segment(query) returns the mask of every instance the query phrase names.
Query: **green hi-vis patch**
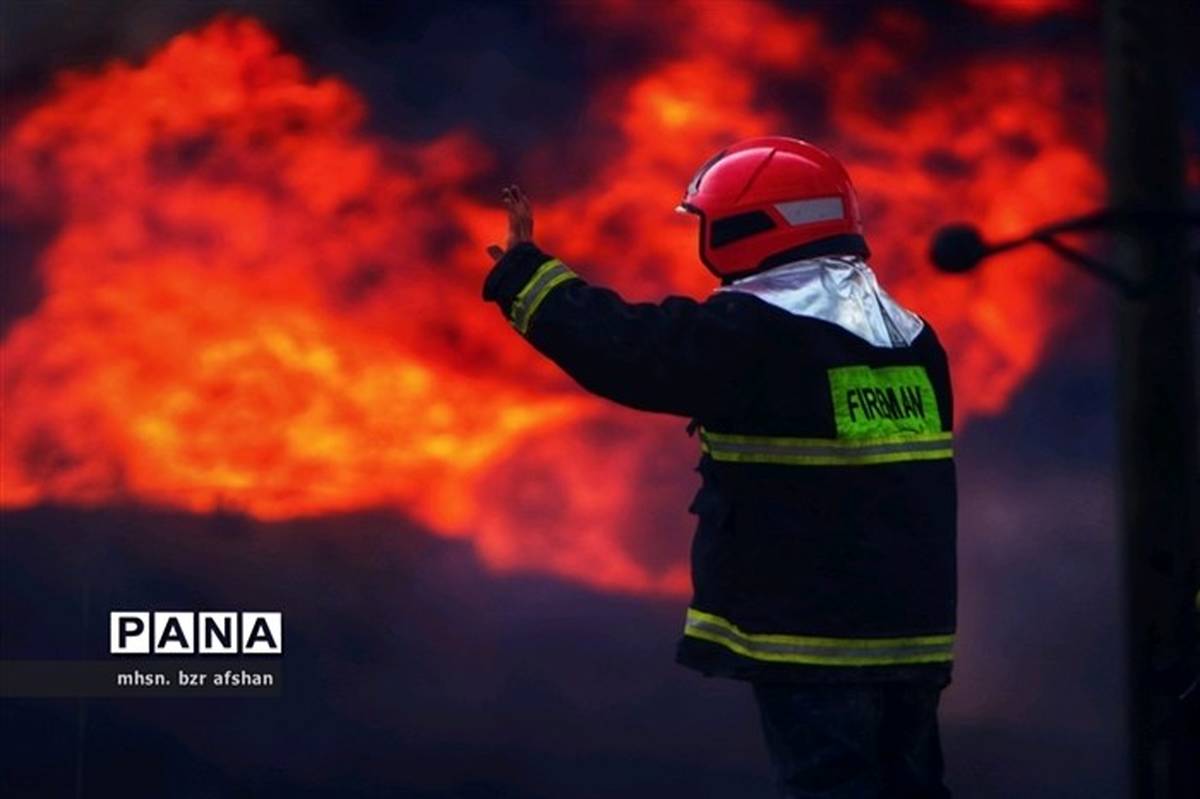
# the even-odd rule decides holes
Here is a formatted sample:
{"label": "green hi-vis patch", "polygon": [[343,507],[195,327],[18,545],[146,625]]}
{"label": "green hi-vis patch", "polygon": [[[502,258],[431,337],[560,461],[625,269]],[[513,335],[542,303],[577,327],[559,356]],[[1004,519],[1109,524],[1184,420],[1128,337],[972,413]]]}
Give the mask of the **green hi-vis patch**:
{"label": "green hi-vis patch", "polygon": [[914,433],[935,433],[941,431],[941,422],[935,395],[926,371],[922,366],[899,366],[876,368],[865,366],[851,366],[829,369],[828,373],[838,438],[875,438]]}

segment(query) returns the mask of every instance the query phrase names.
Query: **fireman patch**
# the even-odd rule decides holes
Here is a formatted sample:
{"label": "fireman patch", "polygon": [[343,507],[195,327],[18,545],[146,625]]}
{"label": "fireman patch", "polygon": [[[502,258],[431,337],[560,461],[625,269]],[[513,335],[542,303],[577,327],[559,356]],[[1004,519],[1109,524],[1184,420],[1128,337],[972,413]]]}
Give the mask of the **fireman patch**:
{"label": "fireman patch", "polygon": [[837,433],[839,438],[878,438],[909,434],[941,432],[942,427],[936,397],[924,366],[901,366],[874,368],[863,366],[848,366],[828,370]]}

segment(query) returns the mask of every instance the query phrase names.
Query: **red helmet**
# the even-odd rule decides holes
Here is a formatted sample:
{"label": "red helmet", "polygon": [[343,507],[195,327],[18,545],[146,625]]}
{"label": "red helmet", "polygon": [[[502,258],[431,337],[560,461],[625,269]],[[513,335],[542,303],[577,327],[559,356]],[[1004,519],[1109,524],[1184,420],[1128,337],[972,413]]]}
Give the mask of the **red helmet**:
{"label": "red helmet", "polygon": [[869,255],[863,236],[857,198],[846,170],[834,156],[811,144],[794,138],[776,136],[748,139],[725,149],[707,161],[693,177],[677,210],[698,214],[701,220],[699,256],[708,269],[721,278],[737,277],[802,257],[838,252]]}

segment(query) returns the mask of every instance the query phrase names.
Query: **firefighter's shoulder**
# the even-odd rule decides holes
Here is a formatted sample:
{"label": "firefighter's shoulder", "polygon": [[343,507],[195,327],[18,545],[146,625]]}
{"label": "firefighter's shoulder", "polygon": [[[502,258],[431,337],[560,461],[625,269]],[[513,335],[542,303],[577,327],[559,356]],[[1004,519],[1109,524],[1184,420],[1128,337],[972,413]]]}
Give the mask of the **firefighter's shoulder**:
{"label": "firefighter's shoulder", "polygon": [[820,326],[820,321],[796,314],[767,302],[749,293],[726,291],[716,291],[700,305],[707,315],[725,320],[729,324],[733,324],[764,331],[775,329],[782,324],[793,328],[814,323]]}
{"label": "firefighter's shoulder", "polygon": [[771,326],[771,319],[778,310],[747,295],[740,295],[729,292],[716,292],[704,299],[699,301],[679,297],[668,297],[663,303],[664,308],[681,313],[692,313],[708,326],[728,329],[743,336],[748,336],[752,333],[764,331]]}

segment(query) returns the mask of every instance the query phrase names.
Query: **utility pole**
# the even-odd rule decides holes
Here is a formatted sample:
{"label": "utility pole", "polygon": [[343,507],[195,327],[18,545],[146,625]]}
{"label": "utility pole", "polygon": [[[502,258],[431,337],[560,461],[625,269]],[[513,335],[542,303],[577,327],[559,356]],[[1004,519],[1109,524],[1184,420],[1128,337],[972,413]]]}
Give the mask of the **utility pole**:
{"label": "utility pole", "polygon": [[[1116,266],[1147,287],[1142,296],[1120,298],[1117,322],[1117,403],[1120,499],[1127,641],[1127,696],[1131,794],[1136,799],[1190,799],[1200,796],[1200,748],[1186,730],[1179,698],[1197,675],[1197,539],[1200,535],[1195,328],[1198,313],[1183,225],[1145,224],[1125,229],[1114,236]],[[1167,218],[1184,212],[1183,159],[1181,116],[1182,42],[1186,10],[1180,0],[1106,0],[1104,16],[1108,91],[1108,155],[1110,207],[1152,209]]]}
{"label": "utility pole", "polygon": [[[1117,391],[1118,471],[1124,613],[1130,786],[1133,799],[1194,799],[1200,795],[1200,439],[1198,432],[1197,336],[1200,319],[1192,271],[1200,266],[1188,252],[1187,230],[1200,228],[1200,213],[1185,209],[1181,113],[1182,43],[1198,9],[1183,6],[1187,0],[1105,0],[1105,42],[1108,90],[1108,148],[1109,206],[1075,218],[1052,222],[1016,238],[988,242],[976,226],[963,222],[942,227],[931,242],[930,257],[936,267],[951,274],[971,271],[985,258],[1031,244],[1041,245],[1117,290]],[[1113,257],[1101,260],[1059,238],[1063,233],[1113,232]]]}

